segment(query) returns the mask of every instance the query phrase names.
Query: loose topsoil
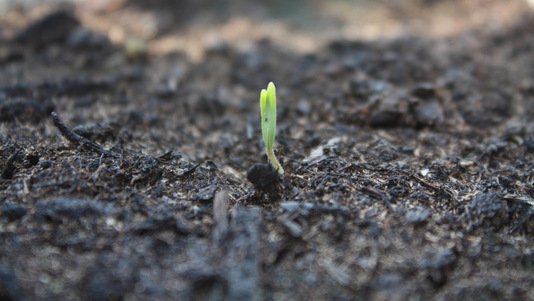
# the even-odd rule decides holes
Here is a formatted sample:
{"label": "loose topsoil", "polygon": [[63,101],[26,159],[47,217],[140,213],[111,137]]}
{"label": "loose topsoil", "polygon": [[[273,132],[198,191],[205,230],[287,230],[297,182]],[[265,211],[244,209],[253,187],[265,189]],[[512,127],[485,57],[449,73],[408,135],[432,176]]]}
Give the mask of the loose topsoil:
{"label": "loose topsoil", "polygon": [[[258,40],[245,51],[223,42],[212,44],[199,62],[179,53],[156,57],[144,52],[143,45],[131,45],[125,50],[87,27],[71,12],[53,11],[43,19],[33,20],[0,44],[0,300],[527,300],[534,300],[534,18],[528,12],[510,26],[499,30],[475,30],[456,36],[435,38],[405,35],[398,38],[361,41],[336,40],[314,53],[302,54],[269,40]],[[278,128],[276,153],[286,172],[281,179],[261,173],[255,187],[246,177],[253,164],[266,163],[260,138],[259,91],[270,81],[276,82],[278,97]]]}

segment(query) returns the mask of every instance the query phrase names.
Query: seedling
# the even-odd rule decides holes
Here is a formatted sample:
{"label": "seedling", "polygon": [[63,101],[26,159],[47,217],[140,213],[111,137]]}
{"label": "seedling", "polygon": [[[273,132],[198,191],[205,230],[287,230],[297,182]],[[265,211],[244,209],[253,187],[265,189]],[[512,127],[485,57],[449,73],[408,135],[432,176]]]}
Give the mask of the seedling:
{"label": "seedling", "polygon": [[271,165],[279,174],[283,175],[284,171],[282,167],[276,157],[273,149],[275,140],[276,128],[276,89],[274,84],[270,82],[267,87],[267,89],[262,89],[260,95],[261,118],[262,136],[265,147],[266,153],[269,161]]}

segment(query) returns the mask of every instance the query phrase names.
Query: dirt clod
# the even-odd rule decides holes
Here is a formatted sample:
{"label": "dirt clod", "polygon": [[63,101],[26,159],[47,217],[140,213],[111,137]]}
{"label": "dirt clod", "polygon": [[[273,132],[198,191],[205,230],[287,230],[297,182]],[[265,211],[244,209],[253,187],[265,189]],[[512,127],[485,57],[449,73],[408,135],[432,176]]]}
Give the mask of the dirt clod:
{"label": "dirt clod", "polygon": [[55,11],[37,20],[33,23],[29,25],[15,36],[14,41],[31,47],[32,48],[39,48],[50,44],[51,43],[65,40],[71,31],[72,31],[78,26],[79,22],[71,13],[64,11]]}
{"label": "dirt clod", "polygon": [[28,210],[24,206],[17,204],[11,203],[7,203],[0,206],[0,215],[10,221],[13,221],[18,220],[24,216],[25,216]]}
{"label": "dirt clod", "polygon": [[253,184],[255,188],[262,192],[276,192],[278,186],[280,182],[280,178],[278,174],[270,164],[264,164],[256,163],[249,168],[247,172],[247,179]]}
{"label": "dirt clod", "polygon": [[77,199],[58,199],[56,200],[41,200],[36,202],[36,215],[39,217],[55,220],[61,220],[62,218],[66,218],[75,220],[80,218],[93,216],[96,217],[100,217],[104,215],[110,214],[113,210],[111,206],[100,201],[96,201]]}

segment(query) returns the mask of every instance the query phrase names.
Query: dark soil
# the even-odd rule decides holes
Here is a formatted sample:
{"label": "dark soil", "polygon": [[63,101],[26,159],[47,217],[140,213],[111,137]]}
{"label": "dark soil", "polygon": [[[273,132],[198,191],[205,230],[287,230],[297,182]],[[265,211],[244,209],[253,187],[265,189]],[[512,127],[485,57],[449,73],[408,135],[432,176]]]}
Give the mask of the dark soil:
{"label": "dark soil", "polygon": [[[57,12],[43,20],[33,21],[0,44],[0,300],[512,300],[534,300],[534,19],[530,13],[518,18],[514,25],[500,30],[474,30],[458,36],[434,38],[411,36],[365,42],[338,40],[311,54],[302,54],[268,40],[259,40],[247,51],[222,43],[210,48],[203,59],[195,63],[182,54],[132,56],[67,13]],[[261,143],[259,117],[259,90],[272,80],[278,85],[278,115],[277,154],[286,172],[283,178],[269,177],[270,187],[247,180],[247,172],[254,164],[266,162]]]}

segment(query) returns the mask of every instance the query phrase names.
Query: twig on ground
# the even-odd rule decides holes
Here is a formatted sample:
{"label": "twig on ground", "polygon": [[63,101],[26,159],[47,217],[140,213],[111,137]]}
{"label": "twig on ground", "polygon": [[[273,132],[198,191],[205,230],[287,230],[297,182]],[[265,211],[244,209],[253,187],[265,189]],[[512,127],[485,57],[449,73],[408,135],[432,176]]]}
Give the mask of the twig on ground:
{"label": "twig on ground", "polygon": [[56,112],[52,112],[51,117],[54,124],[58,129],[64,138],[65,138],[69,141],[75,145],[79,145],[87,149],[104,155],[113,156],[111,152],[107,150],[95,143],[75,133],[68,128],[60,118]]}

